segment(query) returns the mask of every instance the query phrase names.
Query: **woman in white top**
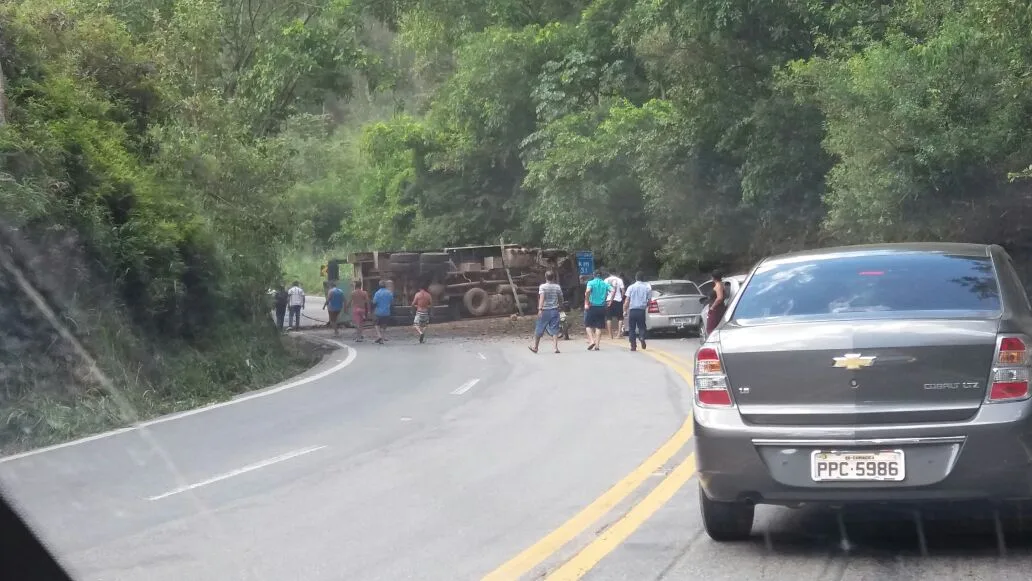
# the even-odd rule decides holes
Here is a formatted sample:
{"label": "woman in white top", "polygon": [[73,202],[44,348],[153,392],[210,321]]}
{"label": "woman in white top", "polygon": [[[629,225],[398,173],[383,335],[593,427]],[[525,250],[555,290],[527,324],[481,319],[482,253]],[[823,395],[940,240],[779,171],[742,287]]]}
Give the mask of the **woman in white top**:
{"label": "woman in white top", "polygon": [[611,340],[615,339],[614,326],[616,326],[619,333],[622,334],[623,318],[624,283],[622,277],[616,273],[614,273],[604,280],[609,286],[610,289],[607,301],[607,320],[606,324]]}

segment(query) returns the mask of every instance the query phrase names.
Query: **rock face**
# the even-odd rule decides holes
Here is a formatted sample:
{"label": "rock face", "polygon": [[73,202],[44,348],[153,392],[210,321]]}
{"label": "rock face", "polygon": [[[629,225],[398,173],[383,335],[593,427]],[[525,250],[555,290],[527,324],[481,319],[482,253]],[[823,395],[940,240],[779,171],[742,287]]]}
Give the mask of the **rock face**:
{"label": "rock face", "polygon": [[[71,430],[80,417],[77,404],[103,394],[101,381],[88,360],[79,354],[69,336],[92,356],[101,356],[108,373],[123,372],[121,349],[102,349],[102,345],[123,347],[132,343],[131,330],[100,324],[117,320],[109,294],[93,282],[76,236],[68,231],[52,231],[36,237],[32,243],[26,242],[20,233],[0,225],[0,450],[35,433]],[[114,329],[118,339],[104,336],[100,329]],[[104,413],[98,413],[96,421],[105,424]],[[110,369],[112,362],[120,369]]]}

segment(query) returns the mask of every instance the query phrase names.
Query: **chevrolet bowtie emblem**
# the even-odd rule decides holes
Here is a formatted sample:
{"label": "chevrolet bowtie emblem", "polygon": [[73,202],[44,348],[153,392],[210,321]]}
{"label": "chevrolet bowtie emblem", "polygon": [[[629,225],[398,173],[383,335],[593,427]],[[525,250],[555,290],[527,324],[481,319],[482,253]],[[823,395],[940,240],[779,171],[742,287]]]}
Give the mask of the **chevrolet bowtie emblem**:
{"label": "chevrolet bowtie emblem", "polygon": [[865,367],[871,366],[876,358],[876,356],[863,356],[858,353],[847,353],[840,357],[833,357],[834,362],[833,367],[840,368],[844,368],[850,370],[856,370]]}

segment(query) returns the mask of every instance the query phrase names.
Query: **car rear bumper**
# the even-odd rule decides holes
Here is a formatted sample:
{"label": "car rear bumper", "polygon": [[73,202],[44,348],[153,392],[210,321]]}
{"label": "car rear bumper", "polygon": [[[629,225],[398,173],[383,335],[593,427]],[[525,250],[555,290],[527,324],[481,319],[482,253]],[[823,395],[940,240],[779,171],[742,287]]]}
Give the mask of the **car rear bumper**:
{"label": "car rear bumper", "polygon": [[[958,501],[978,500],[997,501],[1032,499],[1032,433],[1026,402],[984,406],[972,421],[955,424],[880,426],[869,428],[839,427],[831,428],[809,427],[800,428],[745,425],[736,410],[696,408],[694,421],[697,467],[700,484],[708,498],[720,501],[749,501],[762,504],[828,503],[832,504]],[[810,476],[810,453],[814,450],[864,450],[898,448],[905,453],[906,479],[902,482],[814,482]]]}
{"label": "car rear bumper", "polygon": [[[699,329],[701,325],[701,320],[700,315],[696,314],[664,315],[658,314],[646,314],[646,328],[649,330],[664,330],[687,329]],[[677,321],[683,319],[683,323]]]}

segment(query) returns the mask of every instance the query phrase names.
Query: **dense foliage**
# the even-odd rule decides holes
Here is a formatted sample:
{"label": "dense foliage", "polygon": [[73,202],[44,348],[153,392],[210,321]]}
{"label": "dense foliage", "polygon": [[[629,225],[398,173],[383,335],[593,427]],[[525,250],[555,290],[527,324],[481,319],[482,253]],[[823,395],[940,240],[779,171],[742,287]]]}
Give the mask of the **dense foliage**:
{"label": "dense foliage", "polygon": [[717,266],[743,268],[763,254],[830,243],[916,239],[1002,242],[1024,263],[1032,261],[1032,238],[1025,233],[1031,161],[1032,6],[1015,0],[875,0],[754,2],[745,0],[281,0],[13,0],[0,5],[0,205],[3,230],[54,251],[33,268],[70,274],[58,287],[65,306],[108,311],[150,350],[212,353],[230,328],[234,334],[266,316],[265,291],[284,275],[283,256],[323,254],[345,248],[417,248],[512,240],[570,248],[592,248],[609,264],[681,275]]}
{"label": "dense foliage", "polygon": [[399,49],[411,50],[423,68],[408,72],[440,80],[423,107],[366,127],[364,148],[377,178],[362,183],[361,221],[345,221],[349,238],[362,243],[424,246],[487,241],[500,235],[559,246],[593,248],[610,262],[625,266],[646,265],[677,274],[719,264],[739,268],[766,254],[814,245],[919,238],[1000,242],[1026,255],[1024,172],[1030,161],[1029,84],[1032,65],[1031,8],[1011,0],[860,2],[696,0],[601,0],[540,5],[515,0],[473,5],[455,0],[421,0],[402,11]]}

